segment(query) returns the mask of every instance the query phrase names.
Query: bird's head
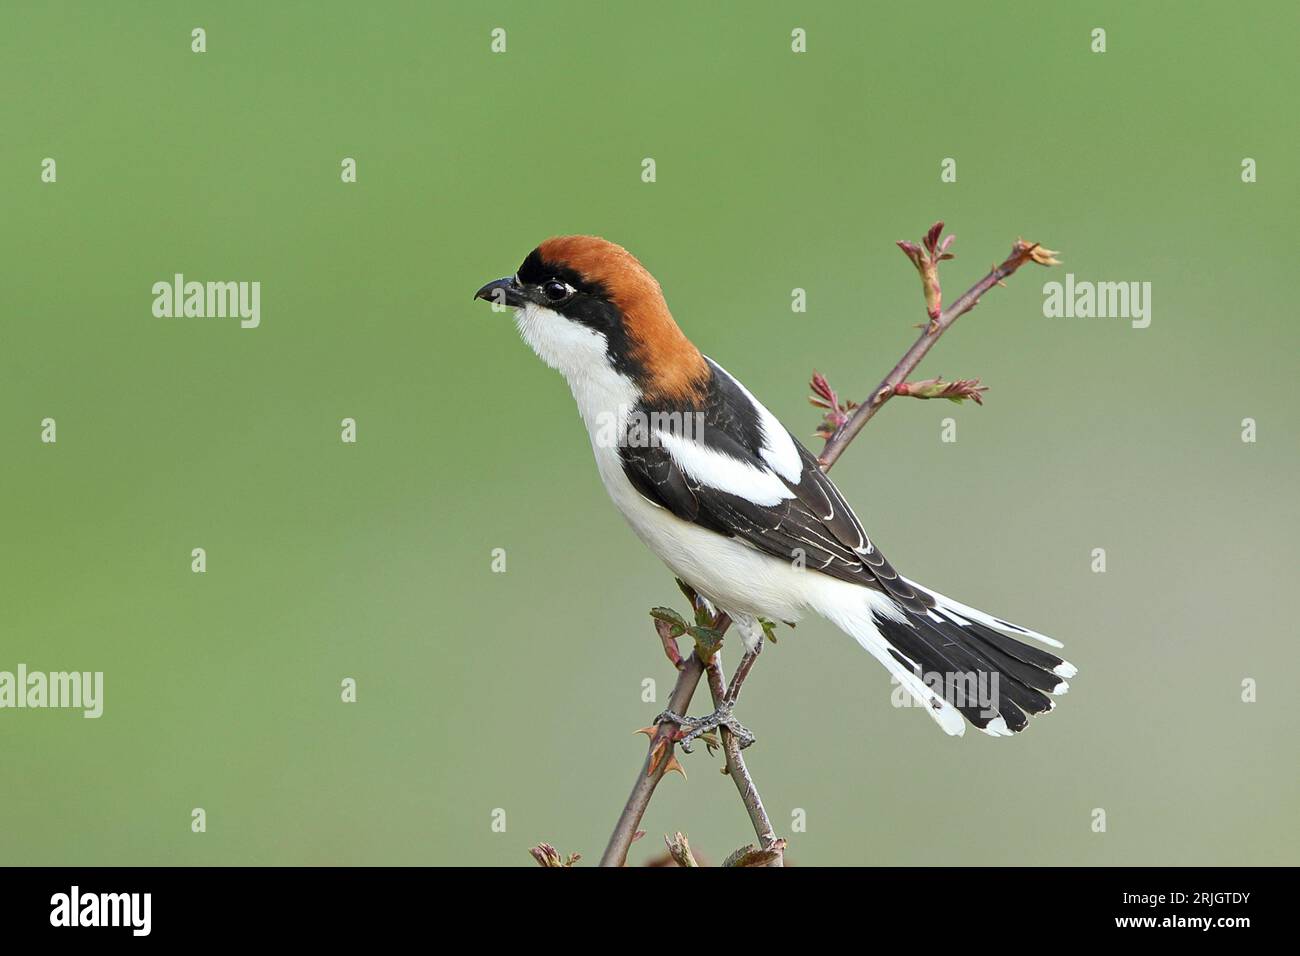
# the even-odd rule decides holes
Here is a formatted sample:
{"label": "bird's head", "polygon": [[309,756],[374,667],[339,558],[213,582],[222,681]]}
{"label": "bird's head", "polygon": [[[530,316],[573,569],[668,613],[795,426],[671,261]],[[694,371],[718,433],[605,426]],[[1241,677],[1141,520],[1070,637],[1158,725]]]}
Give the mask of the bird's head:
{"label": "bird's head", "polygon": [[595,236],[561,236],[546,240],[528,254],[514,275],[491,281],[475,292],[475,298],[513,309],[521,335],[545,362],[562,372],[570,380],[613,372],[631,379],[648,398],[669,401],[694,401],[709,373],[702,356],[677,325],[669,311],[659,284],[632,254],[619,245]]}

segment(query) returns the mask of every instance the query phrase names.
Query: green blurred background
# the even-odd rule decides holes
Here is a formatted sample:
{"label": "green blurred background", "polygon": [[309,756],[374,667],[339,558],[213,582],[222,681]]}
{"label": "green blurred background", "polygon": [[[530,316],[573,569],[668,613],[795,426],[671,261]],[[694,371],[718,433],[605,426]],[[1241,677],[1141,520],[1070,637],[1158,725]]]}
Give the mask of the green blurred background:
{"label": "green blurred background", "polygon": [[[0,862],[61,864],[530,864],[526,848],[543,839],[595,862],[634,779],[645,741],[630,734],[663,707],[673,680],[645,611],[681,597],[606,501],[568,390],[473,293],[551,233],[595,232],[627,245],[662,281],[678,321],[808,442],[816,421],[805,383],[815,367],[849,395],[863,396],[911,342],[922,313],[917,277],[894,245],[943,217],[958,238],[943,281],[951,298],[1023,235],[1062,251],[1063,268],[1026,268],[945,336],[921,373],[982,377],[993,387],[983,408],[899,400],[885,409],[836,468],[835,477],[896,567],[950,595],[1061,637],[1081,673],[1057,711],[1014,740],[945,738],[920,712],[891,708],[888,675],[850,640],[819,620],[782,633],[750,678],[739,714],[760,738],[749,761],[793,864],[1299,863],[1294,621],[1297,319],[1292,315],[1297,154],[1295,4],[838,4],[22,3],[0,11],[0,322],[0,668],[104,670],[105,714],[0,710]],[[733,788],[702,748],[658,791],[633,862],[659,851],[661,833],[681,829],[714,862],[753,836]],[[152,317],[151,285],[173,275],[262,282],[262,324]],[[1151,328],[1116,319],[1044,319],[1042,283],[1072,271],[1079,280],[1152,282]],[[358,444],[340,443],[341,418],[358,420]],[[58,419],[57,445],[38,441],[44,417]],[[507,53],[489,52],[491,28],[507,29]],[[1108,53],[1089,52],[1092,28],[1107,29]],[[358,703],[340,703],[342,678],[358,680]],[[807,29],[808,53],[790,52],[792,28]],[[42,158],[57,159],[58,183],[40,182]],[[207,833],[190,833],[191,808],[207,810]],[[957,159],[958,182],[940,183],[942,158]],[[1241,183],[1242,158],[1257,159],[1259,182]],[[208,573],[190,572],[193,547],[207,549]],[[1258,419],[1258,443],[1240,440],[1242,418]],[[938,441],[946,416],[959,422],[955,445]],[[808,313],[790,311],[792,288],[807,289]],[[491,573],[491,549],[506,548],[508,572]],[[1258,703],[1241,702],[1242,679],[1258,680]],[[340,160],[351,156],[359,182],[340,183]],[[640,181],[642,158],[657,160],[657,183]],[[189,50],[196,26],[207,29],[207,53]],[[658,703],[641,701],[643,679],[657,680]],[[1107,833],[1091,832],[1093,808],[1106,809]]]}

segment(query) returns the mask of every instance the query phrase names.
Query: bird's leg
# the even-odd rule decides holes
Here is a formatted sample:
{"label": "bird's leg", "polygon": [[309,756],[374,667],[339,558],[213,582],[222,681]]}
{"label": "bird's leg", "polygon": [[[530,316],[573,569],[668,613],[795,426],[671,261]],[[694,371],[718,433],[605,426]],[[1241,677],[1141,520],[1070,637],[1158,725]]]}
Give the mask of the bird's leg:
{"label": "bird's leg", "polygon": [[713,714],[702,717],[690,717],[676,714],[667,710],[655,718],[655,725],[665,722],[673,723],[679,726],[674,738],[686,753],[692,753],[692,743],[706,733],[725,727],[736,737],[742,749],[753,743],[755,738],[731,713],[731,702],[725,701]]}
{"label": "bird's leg", "polygon": [[763,633],[761,626],[754,618],[739,614],[731,614],[732,621],[742,630],[746,649],[724,697],[713,714],[697,718],[685,717],[668,712],[660,715],[655,722],[670,721],[678,725],[681,745],[686,753],[692,752],[691,744],[703,734],[724,727],[734,735],[742,750],[755,742],[755,737],[731,714],[743,683],[762,649]]}
{"label": "bird's leg", "polygon": [[744,653],[731,682],[728,687],[725,698],[728,704],[733,705],[738,697],[742,685],[762,649],[761,639],[751,650],[747,648]]}

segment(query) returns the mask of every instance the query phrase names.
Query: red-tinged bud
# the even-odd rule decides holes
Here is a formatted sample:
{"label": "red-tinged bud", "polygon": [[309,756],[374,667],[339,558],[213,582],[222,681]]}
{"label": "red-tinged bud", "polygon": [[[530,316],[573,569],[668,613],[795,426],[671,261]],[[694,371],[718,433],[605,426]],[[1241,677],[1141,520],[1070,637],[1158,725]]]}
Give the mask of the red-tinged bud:
{"label": "red-tinged bud", "polygon": [[913,263],[921,278],[927,313],[932,323],[936,322],[942,314],[942,295],[938,272],[938,264],[954,257],[948,250],[954,237],[949,236],[940,241],[944,223],[940,220],[931,227],[922,241],[924,248],[908,241],[898,241],[897,244]]}
{"label": "red-tinged bud", "polygon": [[968,399],[982,405],[982,392],[987,391],[988,387],[981,384],[979,379],[961,380],[945,382],[938,378],[916,382],[902,382],[893,387],[892,394],[896,396],[906,396],[924,399],[942,398],[958,403]]}
{"label": "red-tinged bud", "polygon": [[915,244],[904,240],[899,240],[896,243],[903,252],[911,259],[918,269],[922,267],[924,258],[924,254],[921,248]]}
{"label": "red-tinged bud", "polygon": [[1037,243],[1030,243],[1018,238],[1012,249],[1012,259],[1019,259],[1021,263],[1025,261],[1032,261],[1038,264],[1046,266],[1060,265],[1059,261],[1055,258],[1060,252],[1046,249]]}
{"label": "red-tinged bud", "polygon": [[938,320],[942,313],[942,294],[937,271],[937,262],[932,262],[927,264],[922,273],[922,278],[924,293],[927,309],[927,313],[931,320]]}
{"label": "red-tinged bud", "polygon": [[[831,405],[825,407],[833,406],[835,401],[835,394],[825,377],[815,370],[814,371],[810,382],[810,386],[817,395]],[[819,402],[814,401],[814,404],[823,404]]]}
{"label": "red-tinged bud", "polygon": [[567,858],[562,858],[559,852],[552,846],[546,843],[542,843],[530,849],[530,853],[540,866],[550,868],[560,868],[573,867],[581,858],[581,854],[572,854]]}
{"label": "red-tinged bud", "polygon": [[925,246],[929,252],[932,259],[938,256],[938,252],[939,236],[941,235],[944,225],[943,221],[937,221],[929,230],[924,240]]}
{"label": "red-tinged bud", "polygon": [[824,376],[814,371],[809,387],[817,394],[809,397],[810,403],[816,407],[827,410],[816,432],[819,437],[828,439],[849,420],[852,411],[857,407],[857,403],[850,400],[840,401],[836,392]]}

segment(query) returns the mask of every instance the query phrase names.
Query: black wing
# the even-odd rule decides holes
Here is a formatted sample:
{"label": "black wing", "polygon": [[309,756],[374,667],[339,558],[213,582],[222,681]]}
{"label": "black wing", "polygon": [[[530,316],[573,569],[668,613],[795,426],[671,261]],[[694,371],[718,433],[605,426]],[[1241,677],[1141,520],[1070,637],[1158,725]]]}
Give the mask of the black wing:
{"label": "black wing", "polygon": [[[874,545],[834,484],[822,471],[813,454],[792,438],[801,465],[796,482],[777,474],[763,457],[764,437],[758,407],[727,373],[715,366],[706,402],[694,410],[702,415],[702,430],[690,439],[779,479],[792,495],[774,504],[758,503],[738,493],[704,483],[682,469],[667,449],[655,442],[621,449],[624,473],[643,496],[682,519],[745,541],[761,551],[833,577],[886,592],[907,608],[922,614],[934,599],[906,584]],[[781,427],[768,417],[769,426]]]}

